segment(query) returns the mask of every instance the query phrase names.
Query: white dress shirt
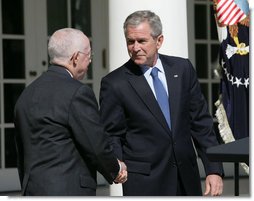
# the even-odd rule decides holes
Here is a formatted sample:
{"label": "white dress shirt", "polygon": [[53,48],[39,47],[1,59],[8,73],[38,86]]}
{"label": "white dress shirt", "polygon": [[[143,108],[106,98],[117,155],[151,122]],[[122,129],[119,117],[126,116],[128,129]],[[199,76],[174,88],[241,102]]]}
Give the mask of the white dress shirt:
{"label": "white dress shirt", "polygon": [[[158,76],[162,83],[167,93],[168,96],[168,90],[166,78],[164,69],[160,59],[158,58],[156,63],[153,67],[157,67],[159,69],[158,74]],[[154,95],[156,98],[157,99],[153,84],[153,79],[151,75],[150,76],[152,69],[152,67],[144,66],[141,66],[141,67],[143,74],[147,81],[149,85],[152,90]]]}

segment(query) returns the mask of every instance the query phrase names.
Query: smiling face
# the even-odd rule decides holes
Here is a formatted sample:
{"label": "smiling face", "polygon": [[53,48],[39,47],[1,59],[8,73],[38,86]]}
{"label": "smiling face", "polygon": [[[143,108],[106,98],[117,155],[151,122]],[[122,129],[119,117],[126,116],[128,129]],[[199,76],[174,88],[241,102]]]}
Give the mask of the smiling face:
{"label": "smiling face", "polygon": [[157,55],[158,51],[162,44],[163,40],[163,35],[159,35],[158,37],[153,37],[152,38],[150,25],[146,22],[142,22],[142,23],[136,26],[128,25],[126,31],[126,40],[128,52],[132,60],[138,65],[146,65],[151,67],[151,66],[155,65],[157,59]]}

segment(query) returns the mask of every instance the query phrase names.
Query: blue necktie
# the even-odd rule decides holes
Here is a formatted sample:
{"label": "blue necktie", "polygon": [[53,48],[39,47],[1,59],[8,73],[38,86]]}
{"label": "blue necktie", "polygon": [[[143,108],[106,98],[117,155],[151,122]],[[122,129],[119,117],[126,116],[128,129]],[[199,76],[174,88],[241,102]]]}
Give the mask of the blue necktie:
{"label": "blue necktie", "polygon": [[168,124],[169,128],[171,128],[170,112],[169,107],[169,102],[167,94],[165,89],[161,81],[158,76],[158,69],[157,67],[153,67],[152,72],[151,70],[151,75],[153,79],[153,83],[157,99],[157,103],[158,102],[162,112],[163,112],[165,118]]}

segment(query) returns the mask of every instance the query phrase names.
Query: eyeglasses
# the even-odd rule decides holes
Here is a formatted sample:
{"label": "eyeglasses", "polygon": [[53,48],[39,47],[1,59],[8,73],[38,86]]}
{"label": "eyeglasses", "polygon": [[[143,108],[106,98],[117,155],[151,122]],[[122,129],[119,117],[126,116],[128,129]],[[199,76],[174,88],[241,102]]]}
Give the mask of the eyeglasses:
{"label": "eyeglasses", "polygon": [[89,53],[85,53],[81,51],[79,51],[77,52],[85,55],[88,56],[91,61],[92,59],[94,54],[91,50]]}

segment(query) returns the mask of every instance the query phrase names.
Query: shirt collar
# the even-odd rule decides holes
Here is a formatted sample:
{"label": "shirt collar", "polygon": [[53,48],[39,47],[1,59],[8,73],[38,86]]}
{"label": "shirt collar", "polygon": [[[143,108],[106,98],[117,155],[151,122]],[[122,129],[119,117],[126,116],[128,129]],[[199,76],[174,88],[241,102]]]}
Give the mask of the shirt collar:
{"label": "shirt collar", "polygon": [[71,72],[67,69],[65,69],[70,75],[73,79],[73,76]]}
{"label": "shirt collar", "polygon": [[[158,68],[160,72],[164,73],[164,71],[161,60],[160,61],[159,54],[156,62],[156,64],[152,67],[157,67]],[[143,73],[143,74],[147,72],[147,71],[151,71],[153,69],[151,67],[144,65],[142,65],[140,66]]]}

